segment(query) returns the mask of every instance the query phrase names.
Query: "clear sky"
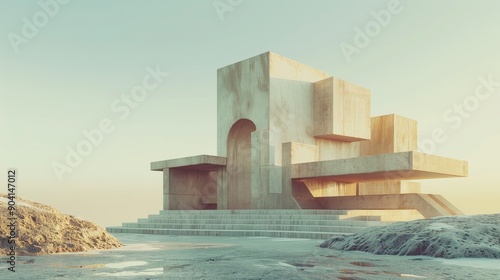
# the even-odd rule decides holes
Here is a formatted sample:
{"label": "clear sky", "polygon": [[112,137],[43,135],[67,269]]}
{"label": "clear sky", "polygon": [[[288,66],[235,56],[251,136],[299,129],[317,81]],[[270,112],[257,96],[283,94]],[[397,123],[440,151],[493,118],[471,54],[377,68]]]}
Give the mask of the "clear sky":
{"label": "clear sky", "polygon": [[[418,120],[419,136],[424,151],[469,161],[470,177],[463,179],[446,179],[422,181],[425,192],[442,194],[467,214],[500,212],[500,180],[498,176],[500,151],[500,16],[500,1],[293,1],[239,0],[162,1],[74,0],[2,1],[0,12],[0,138],[1,181],[6,182],[6,168],[17,168],[19,172],[18,194],[22,197],[51,205],[65,212],[106,225],[117,225],[124,221],[132,221],[162,209],[162,173],[149,171],[149,162],[199,154],[216,154],[216,69],[267,51],[272,51],[368,88],[372,90],[372,116],[394,113]],[[58,178],[53,165],[66,164],[66,155],[79,147],[86,153],[80,160],[73,158],[72,165]],[[85,133],[93,135],[95,144],[89,147],[81,144],[87,137]],[[102,138],[92,133],[102,126]],[[129,100],[133,91],[141,101]],[[145,92],[138,92],[145,81],[148,88]],[[0,193],[6,193],[6,183],[2,183]]]}

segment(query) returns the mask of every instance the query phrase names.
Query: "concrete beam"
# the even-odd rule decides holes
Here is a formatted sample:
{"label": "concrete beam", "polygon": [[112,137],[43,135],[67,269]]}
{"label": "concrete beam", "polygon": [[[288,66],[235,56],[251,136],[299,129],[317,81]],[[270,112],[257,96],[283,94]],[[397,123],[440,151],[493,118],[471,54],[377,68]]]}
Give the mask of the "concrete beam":
{"label": "concrete beam", "polygon": [[150,166],[152,171],[162,171],[168,168],[176,168],[192,170],[207,171],[211,171],[216,170],[220,167],[226,165],[226,157],[215,156],[207,155],[199,155],[195,156],[162,161],[152,162]]}
{"label": "concrete beam", "polygon": [[420,193],[421,191],[419,182],[409,181],[382,181],[380,182],[365,182],[357,183],[358,195],[373,195],[392,194],[415,193]]}
{"label": "concrete beam", "polygon": [[413,152],[404,152],[361,157],[295,164],[291,165],[291,179],[323,178],[341,182],[360,182],[381,181],[404,180],[456,177],[466,177],[468,174],[468,163],[464,161],[441,157],[412,151]]}
{"label": "concrete beam", "polygon": [[415,209],[426,218],[430,218],[438,216],[460,215],[464,213],[455,208],[448,208],[449,202],[442,197],[437,195],[421,194],[392,194],[390,195],[378,195],[356,196],[332,197],[314,198],[323,209],[340,210],[380,210],[403,209]]}

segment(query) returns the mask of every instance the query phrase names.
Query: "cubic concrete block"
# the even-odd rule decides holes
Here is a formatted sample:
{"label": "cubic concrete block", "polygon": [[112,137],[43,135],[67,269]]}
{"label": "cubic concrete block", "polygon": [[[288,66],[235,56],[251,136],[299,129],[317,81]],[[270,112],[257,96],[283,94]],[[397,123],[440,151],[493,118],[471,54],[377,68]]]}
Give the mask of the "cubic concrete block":
{"label": "cubic concrete block", "polygon": [[362,87],[334,77],[330,77],[314,83],[313,87],[314,125],[314,129],[313,133],[315,137],[332,139],[332,140],[349,142],[370,139],[370,91]]}
{"label": "cubic concrete block", "polygon": [[388,115],[373,117],[371,119],[371,139],[360,143],[360,153],[362,156],[412,151],[417,151],[417,122],[408,118],[393,114]]}
{"label": "cubic concrete block", "polygon": [[271,78],[287,80],[296,81],[302,81],[312,83],[331,76],[325,72],[303,64],[285,57],[272,52],[268,52],[264,54],[269,57],[269,73]]}

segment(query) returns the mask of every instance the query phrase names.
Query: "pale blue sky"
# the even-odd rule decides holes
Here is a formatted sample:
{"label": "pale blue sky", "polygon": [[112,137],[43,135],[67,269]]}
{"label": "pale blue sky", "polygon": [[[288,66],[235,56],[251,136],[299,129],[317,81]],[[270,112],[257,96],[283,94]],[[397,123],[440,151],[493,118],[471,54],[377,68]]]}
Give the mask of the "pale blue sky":
{"label": "pale blue sky", "polygon": [[[485,213],[500,212],[500,180],[497,175],[500,137],[500,86],[495,86],[489,97],[479,101],[476,108],[454,129],[453,122],[443,119],[444,113],[472,97],[481,77],[500,82],[500,16],[500,1],[403,1],[393,4],[389,1],[243,1],[219,17],[212,0],[196,1],[71,1],[67,4],[46,0],[41,3],[57,3],[57,11],[28,38],[23,35],[24,17],[31,23],[42,20],[44,11],[37,1],[1,1],[0,23],[0,144],[1,169],[19,168],[19,196],[55,206],[63,211],[107,225],[117,224],[156,212],[161,208],[162,173],[149,171],[149,162],[191,155],[216,153],[216,69],[267,51],[271,51],[372,89],[372,115],[395,113],[418,120],[421,140],[428,139],[433,129],[441,128],[449,138],[435,147],[434,154],[469,160],[470,178],[423,181],[424,191],[442,194],[467,213]],[[97,128],[100,120],[109,118],[115,127],[72,172],[63,175],[63,182],[59,181],[51,166],[54,161],[64,163],[67,146],[74,147],[85,138],[81,131]],[[131,89],[141,84],[147,67],[157,67],[170,75],[121,121],[110,105],[123,94],[130,95]],[[355,46],[356,27],[363,30],[375,20],[372,13],[388,9],[388,5],[397,5],[398,11],[348,62],[340,47],[343,42]],[[14,35],[26,40],[15,48],[11,42]]]}

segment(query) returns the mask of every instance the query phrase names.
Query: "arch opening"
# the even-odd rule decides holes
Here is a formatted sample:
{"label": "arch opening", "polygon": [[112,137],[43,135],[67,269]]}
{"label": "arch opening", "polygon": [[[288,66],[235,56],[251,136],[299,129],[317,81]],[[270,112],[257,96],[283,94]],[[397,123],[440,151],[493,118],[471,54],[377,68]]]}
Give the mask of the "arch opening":
{"label": "arch opening", "polygon": [[227,203],[228,209],[251,209],[251,133],[255,131],[256,127],[254,123],[247,119],[241,119],[233,124],[228,134],[227,149],[227,161],[226,165],[227,175]]}

